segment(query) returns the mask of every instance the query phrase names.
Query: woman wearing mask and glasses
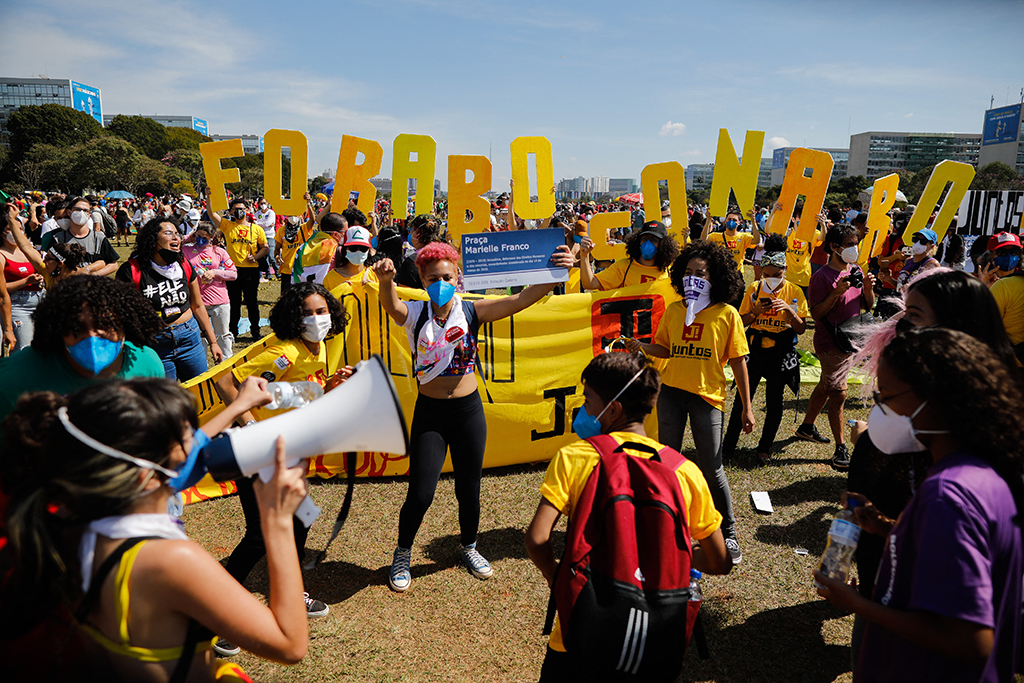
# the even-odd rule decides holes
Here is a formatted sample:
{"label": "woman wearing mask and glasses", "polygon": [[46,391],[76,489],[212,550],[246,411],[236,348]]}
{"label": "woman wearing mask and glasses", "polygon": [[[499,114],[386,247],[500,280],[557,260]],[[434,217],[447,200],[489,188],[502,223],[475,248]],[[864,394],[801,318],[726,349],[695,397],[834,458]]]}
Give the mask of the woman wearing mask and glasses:
{"label": "woman wearing mask and glasses", "polygon": [[686,424],[690,421],[699,466],[710,488],[716,508],[723,517],[722,528],[727,548],[734,565],[743,560],[737,539],[731,494],[722,463],[722,440],[727,388],[724,366],[728,363],[733,371],[742,407],[741,419],[744,433],[752,432],[755,421],[751,405],[746,359],[748,347],[739,313],[727,302],[736,300],[742,292],[742,280],[731,254],[724,246],[698,239],[685,247],[671,268],[670,277],[673,286],[683,299],[666,307],[653,343],[645,344],[634,339],[627,342],[627,348],[634,353],[642,350],[650,356],[669,359],[662,376],[662,386],[657,405],[659,442],[681,451]]}
{"label": "woman wearing mask and glasses", "polygon": [[[461,560],[475,577],[482,580],[492,576],[492,567],[476,548],[480,511],[480,487],[486,438],[486,422],[474,372],[476,360],[479,325],[506,318],[534,304],[554,288],[555,283],[532,285],[512,296],[468,302],[456,294],[458,253],[448,243],[432,242],[420,249],[416,261],[429,301],[400,301],[394,286],[396,270],[390,258],[373,265],[381,283],[380,302],[390,317],[406,329],[419,389],[410,434],[410,471],[409,490],[399,518],[398,540],[389,576],[389,586],[398,593],[407,590],[411,583],[410,565],[413,541],[431,502],[449,448],[455,475],[455,490],[458,501],[461,538]],[[567,247],[561,245],[552,256],[552,264],[569,269],[574,261]]]}
{"label": "woman wearing mask and glasses", "polygon": [[[234,339],[230,331],[230,301],[226,282],[234,281],[237,277],[237,270],[223,246],[223,235],[214,229],[211,223],[201,222],[193,233],[192,241],[183,246],[182,251],[186,259],[197,274],[200,294],[216,338],[225,358],[232,358]],[[222,244],[217,244],[218,237]]]}
{"label": "woman wearing mask and glasses", "polygon": [[1024,405],[1016,376],[988,345],[962,332],[942,328],[913,329],[896,336],[882,351],[877,372],[876,404],[868,418],[872,442],[885,454],[928,452],[931,461],[925,478],[896,520],[883,513],[859,492],[844,493],[843,502],[858,501],[854,516],[863,533],[886,538],[872,597],[864,597],[855,587],[814,572],[818,593],[845,612],[853,612],[867,623],[854,670],[854,681],[1013,681],[1019,648],[1024,557],[1019,511],[1024,510],[1024,425],[1019,418]]}
{"label": "woman wearing mask and glasses", "polygon": [[[347,320],[346,314],[337,299],[322,286],[314,283],[304,282],[292,286],[272,308],[269,320],[276,339],[260,353],[223,376],[215,385],[225,403],[229,405],[235,401],[243,381],[250,376],[261,377],[271,382],[315,381],[329,391],[344,382],[353,373],[353,368],[345,366],[332,373],[328,367],[325,339],[330,335],[342,334]],[[266,553],[254,485],[256,476],[237,480],[239,496],[246,522],[245,534],[228,559],[227,571],[243,584],[254,566]],[[241,413],[237,420],[238,425],[245,426],[279,413],[262,408]],[[327,604],[305,595],[307,611],[310,618],[325,616],[328,612]],[[294,525],[295,540],[301,562],[309,529],[301,522]],[[238,648],[229,642],[218,642],[216,650],[225,655],[237,654]]]}

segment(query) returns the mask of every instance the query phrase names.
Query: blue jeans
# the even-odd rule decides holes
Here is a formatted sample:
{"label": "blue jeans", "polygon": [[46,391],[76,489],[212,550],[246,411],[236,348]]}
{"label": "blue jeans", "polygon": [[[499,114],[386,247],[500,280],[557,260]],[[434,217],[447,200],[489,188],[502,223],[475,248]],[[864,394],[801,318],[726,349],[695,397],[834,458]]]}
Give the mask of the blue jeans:
{"label": "blue jeans", "polygon": [[16,346],[11,349],[12,353],[30,345],[34,334],[34,324],[32,318],[36,308],[44,296],[44,291],[30,291],[21,290],[10,293],[12,321],[17,342]]}
{"label": "blue jeans", "polygon": [[207,371],[208,364],[197,321],[193,317],[184,323],[168,327],[154,339],[152,347],[157,353],[164,366],[166,377],[185,382]]}

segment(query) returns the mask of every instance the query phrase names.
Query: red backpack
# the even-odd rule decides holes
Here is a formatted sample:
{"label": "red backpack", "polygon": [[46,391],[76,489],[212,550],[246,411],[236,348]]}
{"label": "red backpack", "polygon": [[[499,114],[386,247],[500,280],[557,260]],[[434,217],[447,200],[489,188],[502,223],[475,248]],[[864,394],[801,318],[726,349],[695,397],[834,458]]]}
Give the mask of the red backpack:
{"label": "red backpack", "polygon": [[[141,272],[140,265],[137,259],[131,258],[127,261],[129,265],[131,278],[135,288],[141,290]],[[181,263],[187,284],[192,277],[192,265],[186,258],[182,258]]]}
{"label": "red backpack", "polygon": [[[601,680],[673,680],[678,676],[701,601],[690,599],[691,542],[685,504],[676,471],[686,458],[668,446],[656,452],[644,444],[628,442],[621,445],[608,434],[586,439],[601,455],[585,486],[569,521],[565,550],[552,589],[552,600],[557,608],[563,643],[578,663],[586,663]],[[624,447],[653,453],[650,459],[626,454]],[[546,633],[554,618],[550,610]]]}

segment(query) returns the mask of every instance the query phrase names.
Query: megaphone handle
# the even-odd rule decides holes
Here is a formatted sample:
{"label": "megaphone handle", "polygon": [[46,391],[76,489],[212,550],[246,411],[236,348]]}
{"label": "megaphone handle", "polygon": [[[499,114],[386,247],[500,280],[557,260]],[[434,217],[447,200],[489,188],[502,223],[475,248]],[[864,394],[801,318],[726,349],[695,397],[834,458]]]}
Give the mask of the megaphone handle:
{"label": "megaphone handle", "polygon": [[311,497],[307,494],[294,514],[303,524],[308,529],[321,513],[321,509],[314,503]]}

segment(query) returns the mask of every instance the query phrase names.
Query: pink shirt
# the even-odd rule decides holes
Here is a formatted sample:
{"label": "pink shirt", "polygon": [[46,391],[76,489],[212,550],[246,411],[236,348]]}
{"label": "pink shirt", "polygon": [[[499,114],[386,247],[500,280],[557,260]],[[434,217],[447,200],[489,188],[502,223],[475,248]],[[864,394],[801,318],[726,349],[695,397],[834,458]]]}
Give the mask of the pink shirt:
{"label": "pink shirt", "polygon": [[192,266],[198,277],[207,271],[213,274],[214,278],[211,282],[205,283],[199,278],[202,303],[207,306],[212,306],[230,303],[225,281],[237,279],[237,271],[235,265],[223,248],[209,244],[200,249],[193,244],[185,244],[182,249],[185,257]]}

